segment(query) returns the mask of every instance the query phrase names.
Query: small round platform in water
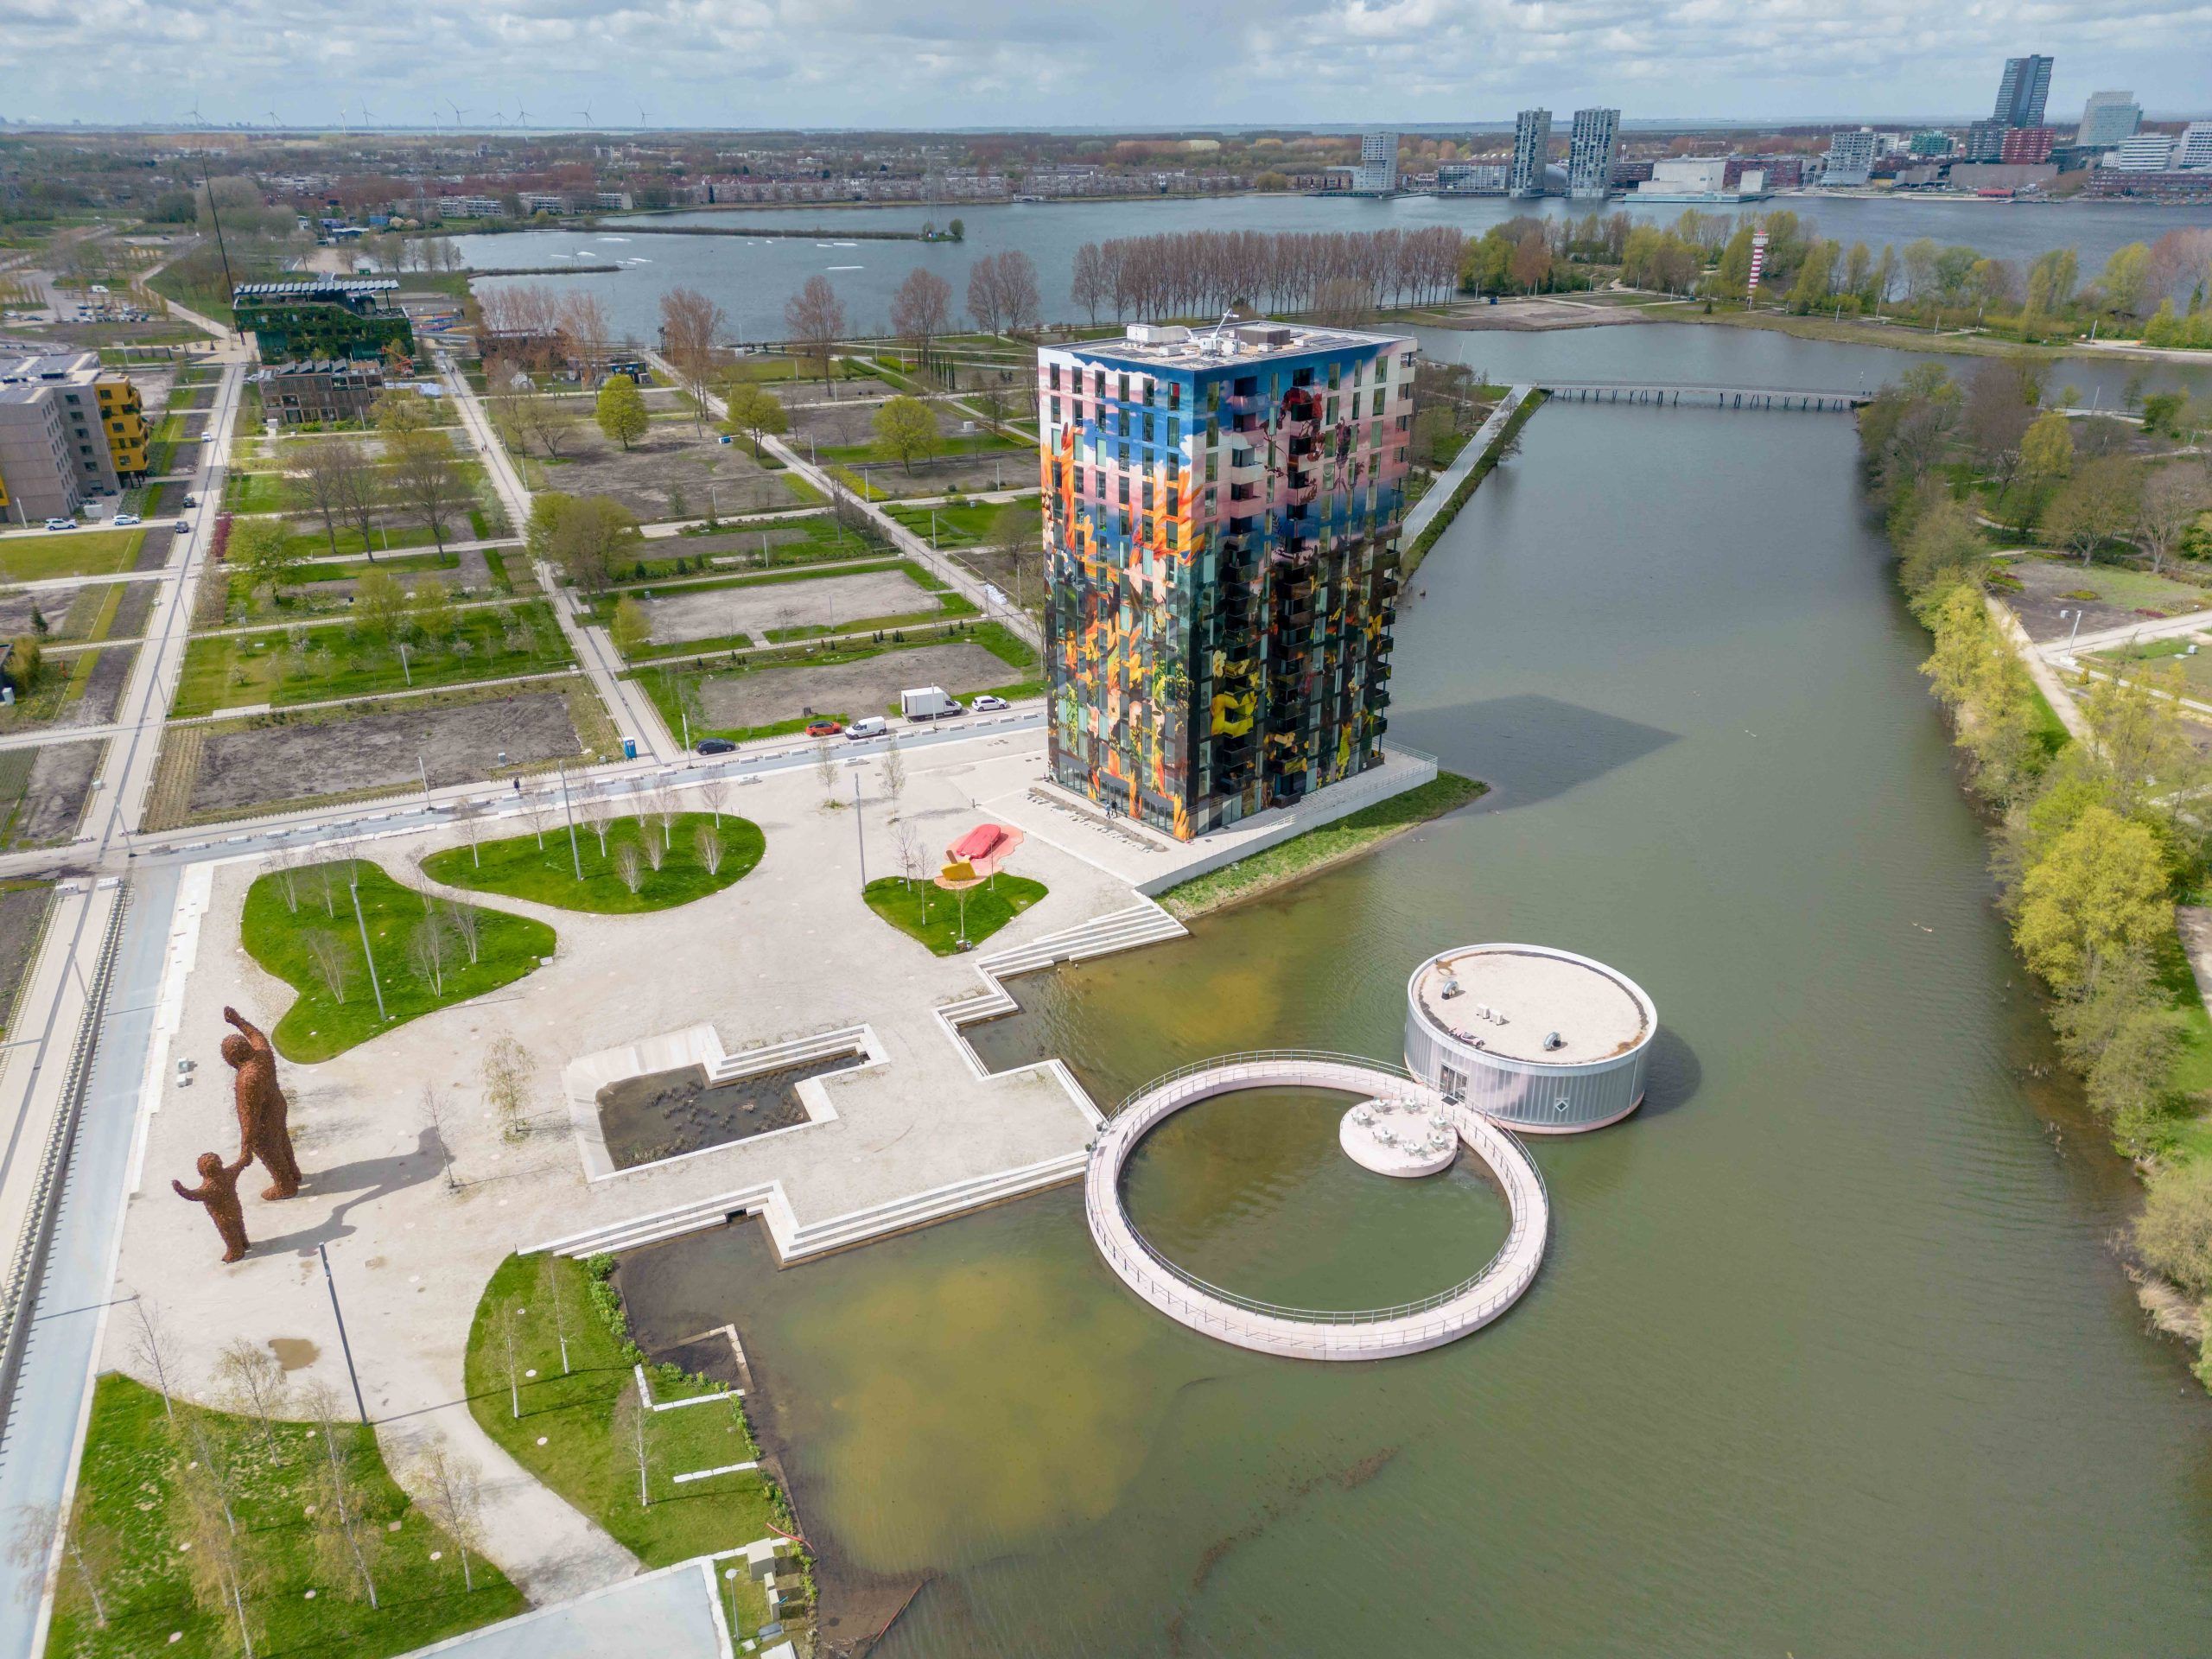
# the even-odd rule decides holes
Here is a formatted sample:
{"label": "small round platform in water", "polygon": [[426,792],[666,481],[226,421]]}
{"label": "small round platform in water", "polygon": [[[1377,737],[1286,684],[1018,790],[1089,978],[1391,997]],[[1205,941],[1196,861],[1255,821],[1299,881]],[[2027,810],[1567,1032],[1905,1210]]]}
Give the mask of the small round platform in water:
{"label": "small round platform in water", "polygon": [[1340,1122],[1339,1140],[1344,1153],[1364,1168],[1386,1176],[1410,1179],[1436,1174],[1449,1167],[1457,1155],[1460,1137],[1446,1115],[1431,1112],[1417,1102],[1379,1097],[1364,1101],[1348,1110]]}

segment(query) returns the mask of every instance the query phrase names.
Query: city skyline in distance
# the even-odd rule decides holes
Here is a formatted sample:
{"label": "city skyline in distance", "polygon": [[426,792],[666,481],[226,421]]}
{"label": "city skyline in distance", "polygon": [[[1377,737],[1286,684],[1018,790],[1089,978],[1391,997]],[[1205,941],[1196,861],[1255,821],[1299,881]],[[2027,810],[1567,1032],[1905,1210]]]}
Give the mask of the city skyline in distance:
{"label": "city skyline in distance", "polygon": [[1754,0],[1710,16],[1656,14],[1624,0],[1594,0],[1567,13],[1515,0],[1266,0],[1254,7],[1131,0],[1110,11],[1043,11],[995,0],[914,6],[852,0],[804,8],[759,0],[709,12],[660,0],[616,9],[531,0],[467,12],[412,3],[316,17],[311,29],[270,0],[185,0],[152,13],[117,0],[61,9],[0,0],[0,15],[26,60],[96,62],[124,40],[166,57],[171,70],[121,104],[98,75],[46,77],[7,113],[14,123],[395,129],[1144,130],[1262,126],[1508,127],[1518,107],[1620,107],[1624,127],[1968,120],[1986,116],[2005,58],[2033,52],[2055,56],[2049,118],[2070,121],[2094,90],[2129,86],[2153,119],[2206,113],[2201,55],[2108,35],[2108,15],[2067,0],[2023,22],[1988,13],[1936,17],[1890,0],[1824,22],[1788,0]]}

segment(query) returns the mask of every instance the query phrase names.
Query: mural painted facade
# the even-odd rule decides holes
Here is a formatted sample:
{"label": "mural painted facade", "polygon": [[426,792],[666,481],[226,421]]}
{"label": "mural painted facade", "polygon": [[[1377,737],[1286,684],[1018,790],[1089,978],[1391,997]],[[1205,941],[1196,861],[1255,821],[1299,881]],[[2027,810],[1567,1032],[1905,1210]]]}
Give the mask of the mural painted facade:
{"label": "mural painted facade", "polygon": [[1040,454],[1049,593],[1046,625],[1050,694],[1049,753],[1055,780],[1106,807],[1186,838],[1300,797],[1378,763],[1386,715],[1415,353],[1412,339],[1267,323],[1205,332],[1137,325],[1127,339],[1039,352]]}

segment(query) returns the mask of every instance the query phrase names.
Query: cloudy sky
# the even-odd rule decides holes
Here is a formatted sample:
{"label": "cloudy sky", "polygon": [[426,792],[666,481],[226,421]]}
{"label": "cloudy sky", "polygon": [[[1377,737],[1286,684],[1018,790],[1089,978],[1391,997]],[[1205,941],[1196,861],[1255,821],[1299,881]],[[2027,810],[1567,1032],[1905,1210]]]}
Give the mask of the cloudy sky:
{"label": "cloudy sky", "polygon": [[[380,123],[451,122],[454,100],[474,125],[527,111],[532,124],[596,123],[722,126],[924,127],[1497,121],[1524,105],[1618,104],[1632,118],[1971,117],[1988,113],[2004,56],[2030,50],[2056,54],[2050,118],[2071,121],[2094,88],[2131,88],[2153,113],[2205,113],[2212,104],[2212,0],[1096,0],[1088,5],[967,0],[0,0],[0,60],[76,65],[71,73],[10,79],[0,110],[16,118],[181,120],[196,105],[207,120],[327,124],[367,111]],[[164,73],[125,76],[122,99],[99,72],[118,43]]]}

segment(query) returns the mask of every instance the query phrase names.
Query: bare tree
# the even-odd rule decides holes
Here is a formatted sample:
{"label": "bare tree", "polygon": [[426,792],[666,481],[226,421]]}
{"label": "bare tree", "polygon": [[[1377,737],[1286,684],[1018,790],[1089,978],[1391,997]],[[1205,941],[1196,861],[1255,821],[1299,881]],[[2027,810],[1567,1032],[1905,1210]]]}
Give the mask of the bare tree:
{"label": "bare tree", "polygon": [[541,788],[532,785],[523,789],[518,798],[518,809],[526,823],[535,836],[537,846],[541,850],[544,848],[545,832],[551,821],[554,804],[549,793]]}
{"label": "bare tree", "polygon": [[928,912],[928,886],[921,880],[926,870],[925,855],[917,827],[911,820],[898,821],[894,833],[894,845],[901,873],[910,892],[916,891],[918,883],[922,901],[923,918],[926,924]]}
{"label": "bare tree", "polygon": [[435,547],[442,554],[443,538],[460,513],[470,505],[474,493],[460,467],[451,441],[441,431],[428,429],[399,434],[387,442],[391,485],[397,499],[420,517],[432,533]]}
{"label": "bare tree", "polygon": [[350,987],[351,947],[333,928],[309,928],[302,931],[302,940],[321,983],[331,998],[341,1006],[347,1001]]}
{"label": "bare tree", "polygon": [[340,1428],[337,1397],[327,1384],[317,1379],[306,1389],[306,1402],[325,1454],[325,1463],[318,1476],[315,1551],[319,1569],[327,1578],[342,1580],[359,1579],[359,1592],[374,1611],[378,1605],[375,1567],[383,1547],[384,1533],[365,1515],[365,1500],[354,1469],[351,1430]]}
{"label": "bare tree", "polygon": [[663,294],[660,302],[662,350],[693,401],[696,431],[703,435],[707,397],[714,370],[715,340],[727,327],[727,320],[720,307],[699,290],[679,286]]}
{"label": "bare tree", "polygon": [[581,800],[576,806],[577,814],[596,836],[601,857],[604,859],[607,855],[607,836],[613,813],[611,804],[602,798],[594,795]]}
{"label": "bare tree", "polygon": [[2212,509],[2212,478],[2202,463],[2179,460],[2152,474],[2143,485],[2133,526],[2137,540],[2151,557],[2153,572],[2162,571],[2164,563],[2206,512]]}
{"label": "bare tree", "polygon": [[444,918],[466,950],[471,965],[476,964],[480,958],[482,912],[474,906],[464,904],[449,904],[443,909]]}
{"label": "bare tree", "polygon": [[289,850],[281,850],[271,855],[267,861],[269,873],[276,878],[278,886],[285,899],[289,913],[296,914],[299,907],[298,877],[299,855]]}
{"label": "bare tree", "polygon": [[482,1517],[480,1470],[473,1461],[449,1449],[442,1440],[432,1440],[416,1458],[411,1487],[433,1522],[453,1541],[460,1557],[466,1592],[473,1592],[472,1555],[482,1553],[484,1531]]}
{"label": "bare tree", "polygon": [[520,1370],[515,1339],[524,1310],[511,1300],[501,1307],[499,1318],[511,1398],[511,1418],[519,1420],[519,1389]]}
{"label": "bare tree", "polygon": [[511,1033],[502,1033],[486,1046],[480,1065],[484,1096],[502,1125],[503,1133],[509,1141],[521,1140],[526,1132],[526,1116],[531,1092],[531,1070],[527,1052]]}
{"label": "bare tree", "polygon": [[449,1142],[443,1128],[442,1099],[435,1084],[426,1083],[423,1085],[422,1096],[427,1125],[439,1148],[445,1185],[448,1192],[457,1192],[461,1186],[454,1172]]}
{"label": "bare tree", "polygon": [[161,1308],[142,1294],[133,1298],[133,1308],[139,1329],[133,1341],[133,1353],[139,1362],[153,1372],[168,1422],[174,1427],[176,1419],[169,1381],[169,1340]]}
{"label": "bare tree", "polygon": [[894,819],[897,815],[899,798],[906,780],[906,765],[897,735],[893,732],[887,740],[881,760],[880,779],[885,791],[890,798]]}
{"label": "bare tree", "polygon": [[410,962],[418,976],[432,982],[434,995],[442,995],[442,976],[451,955],[453,940],[450,928],[438,911],[432,910],[410,931],[408,950]]}
{"label": "bare tree", "polygon": [[1007,308],[1001,288],[997,256],[983,256],[971,265],[966,296],[968,311],[979,330],[995,337],[1001,333]]}
{"label": "bare tree", "polygon": [[472,800],[465,800],[455,804],[453,817],[467,841],[472,854],[472,868],[480,868],[480,845],[483,830],[484,807],[480,803]]}
{"label": "bare tree", "polygon": [[640,1507],[650,1507],[650,1408],[643,1400],[635,1378],[626,1384],[616,1405],[612,1427],[614,1442],[620,1447],[625,1460],[633,1463],[638,1475]]}
{"label": "bare tree", "polygon": [[643,859],[638,842],[625,841],[614,849],[613,861],[618,877],[630,893],[634,897],[641,887],[643,877]]}
{"label": "bare tree", "polygon": [[233,1623],[244,1659],[256,1659],[246,1597],[258,1588],[262,1575],[257,1560],[237,1535],[227,1498],[217,1494],[204,1464],[181,1471],[177,1484],[175,1522],[192,1548],[186,1554],[186,1565],[194,1599],[200,1607]]}
{"label": "bare tree", "polygon": [[570,1367],[566,1339],[566,1310],[564,1285],[560,1258],[549,1250],[541,1255],[539,1290],[542,1300],[552,1308],[563,1375],[569,1374]]}
{"label": "bare tree", "polygon": [[239,1414],[250,1416],[259,1427],[271,1465],[281,1466],[284,1460],[276,1439],[273,1422],[287,1386],[283,1367],[270,1350],[242,1337],[232,1340],[219,1351],[215,1369],[232,1404]]}
{"label": "bare tree", "polygon": [[836,792],[838,768],[836,755],[827,736],[816,740],[816,769],[824,793],[826,804],[834,807],[840,804]]}
{"label": "bare tree", "polygon": [[809,277],[799,292],[786,302],[785,320],[791,338],[804,346],[805,359],[817,365],[817,375],[827,394],[835,346],[847,330],[844,309],[828,278],[818,274]]}
{"label": "bare tree", "polygon": [[893,332],[913,346],[921,365],[926,368],[931,361],[934,340],[949,330],[952,289],[948,282],[933,271],[918,266],[909,272],[892,297],[890,318]]}
{"label": "bare tree", "polygon": [[734,788],[732,780],[726,775],[718,774],[707,779],[700,791],[702,804],[712,812],[717,829],[724,814],[729,811]]}
{"label": "bare tree", "polygon": [[722,838],[717,828],[703,824],[696,829],[694,837],[694,850],[698,862],[711,875],[717,874],[724,855]]}
{"label": "bare tree", "polygon": [[653,820],[660,828],[662,843],[664,849],[672,846],[672,827],[674,820],[679,814],[679,801],[674,790],[665,781],[655,783],[649,791],[650,810]]}
{"label": "bare tree", "polygon": [[55,1566],[66,1570],[65,1584],[72,1584],[91,1608],[98,1628],[108,1628],[105,1588],[118,1565],[119,1553],[111,1530],[92,1516],[87,1493],[80,1484],[67,1517],[58,1503],[33,1503],[22,1507],[6,1554],[19,1572],[17,1591],[22,1600],[35,1604],[44,1592]]}
{"label": "bare tree", "polygon": [[558,307],[558,327],[563,346],[577,363],[585,386],[589,387],[607,358],[612,327],[605,306],[596,293],[575,289],[563,297]]}
{"label": "bare tree", "polygon": [[669,845],[660,837],[649,831],[641,838],[640,848],[643,857],[654,873],[658,874],[663,868],[671,850]]}

